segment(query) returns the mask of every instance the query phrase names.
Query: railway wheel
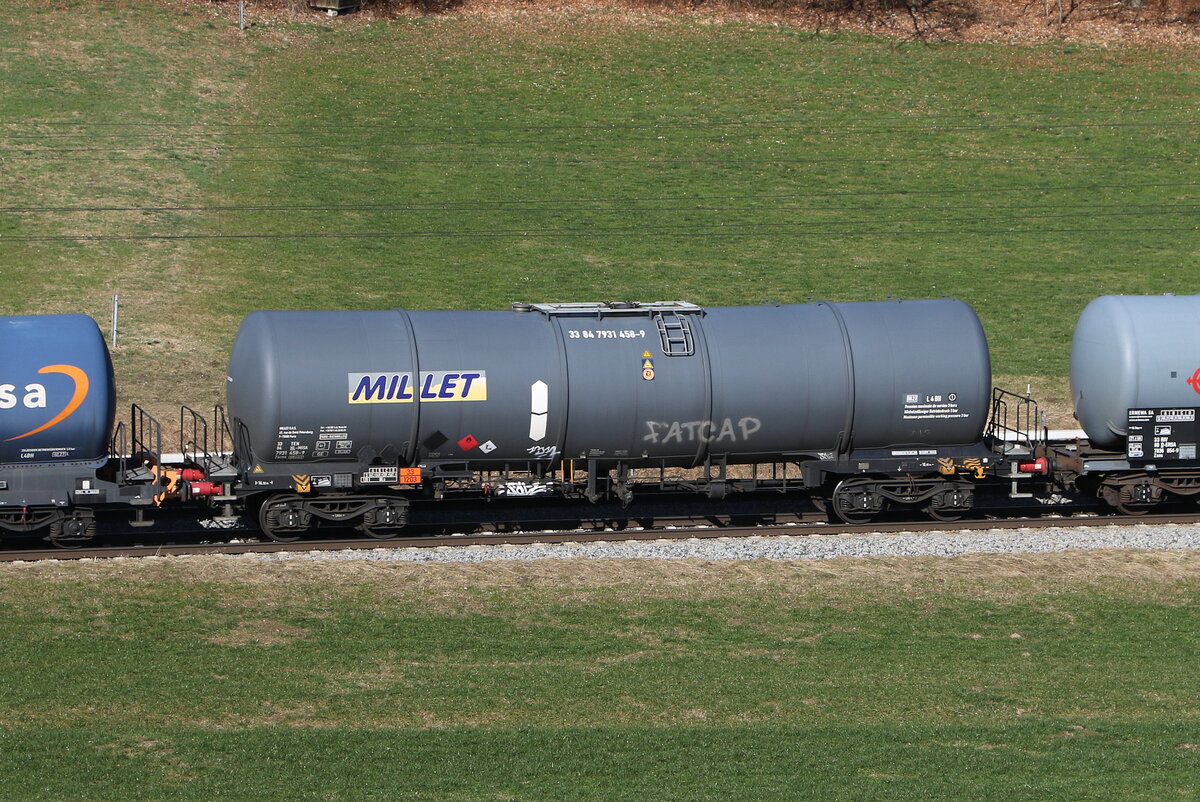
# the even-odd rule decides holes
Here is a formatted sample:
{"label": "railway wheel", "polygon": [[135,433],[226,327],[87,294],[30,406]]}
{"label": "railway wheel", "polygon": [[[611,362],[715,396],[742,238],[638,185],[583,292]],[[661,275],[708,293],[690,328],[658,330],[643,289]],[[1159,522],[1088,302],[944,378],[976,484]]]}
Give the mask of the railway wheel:
{"label": "railway wheel", "polygon": [[399,536],[407,523],[407,508],[400,506],[385,503],[368,510],[363,516],[362,522],[359,527],[364,534],[376,539],[389,539]]}
{"label": "railway wheel", "polygon": [[258,520],[261,531],[270,539],[277,542],[294,542],[300,540],[312,527],[312,515],[304,509],[303,503],[297,496],[275,496],[264,502],[259,511]]}
{"label": "railway wheel", "polygon": [[1154,505],[1152,504],[1141,504],[1118,502],[1113,505],[1116,510],[1125,515],[1130,516],[1140,516],[1145,515],[1150,512]]}
{"label": "railway wheel", "polygon": [[77,513],[51,521],[47,528],[46,539],[56,547],[64,549],[78,549],[95,537],[96,531],[96,524],[94,516],[89,513]]}
{"label": "railway wheel", "polygon": [[923,508],[932,519],[943,522],[954,522],[963,518],[970,510],[973,505],[973,493],[969,490],[965,490],[961,488],[952,488],[936,493]]}
{"label": "railway wheel", "polygon": [[842,481],[835,487],[828,506],[835,518],[846,524],[867,524],[882,512],[886,504],[884,497],[876,491],[875,484],[872,480],[847,479]]}
{"label": "railway wheel", "polygon": [[940,508],[931,503],[924,508],[924,511],[934,520],[947,523],[954,522],[961,520],[965,514],[967,510],[955,509],[946,509]]}
{"label": "railway wheel", "polygon": [[1160,488],[1148,483],[1114,483],[1102,485],[1099,490],[1100,497],[1122,514],[1130,516],[1139,516],[1147,514],[1163,499],[1163,494]]}

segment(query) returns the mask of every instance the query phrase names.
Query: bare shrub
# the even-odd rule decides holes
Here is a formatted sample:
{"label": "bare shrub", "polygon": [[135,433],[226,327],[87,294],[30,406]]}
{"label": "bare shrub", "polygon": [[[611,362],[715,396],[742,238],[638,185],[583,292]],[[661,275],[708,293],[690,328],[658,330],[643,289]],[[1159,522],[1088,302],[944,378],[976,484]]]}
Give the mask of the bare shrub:
{"label": "bare shrub", "polygon": [[437,14],[450,12],[463,5],[466,0],[363,0],[364,7],[369,6],[373,12],[380,16],[391,17],[398,16],[415,11],[421,14]]}
{"label": "bare shrub", "polygon": [[[1048,24],[1065,24],[1075,20],[1108,20],[1121,23],[1144,23],[1160,25],[1182,24],[1194,24],[1200,21],[1200,0],[1040,0],[1041,12]],[[1037,6],[1036,0],[1032,0],[1025,7],[1028,12]]]}
{"label": "bare shrub", "polygon": [[942,32],[957,32],[979,21],[980,14],[972,0],[801,0],[806,8],[823,16],[836,19],[861,19],[873,27],[888,29],[908,28],[913,36],[920,38],[936,37]]}

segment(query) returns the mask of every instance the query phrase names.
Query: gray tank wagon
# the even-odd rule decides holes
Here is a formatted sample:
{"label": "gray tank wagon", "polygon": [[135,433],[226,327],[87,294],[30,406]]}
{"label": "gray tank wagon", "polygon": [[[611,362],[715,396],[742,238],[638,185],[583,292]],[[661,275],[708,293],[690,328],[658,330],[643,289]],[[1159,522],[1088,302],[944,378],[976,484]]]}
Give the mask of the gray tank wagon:
{"label": "gray tank wagon", "polygon": [[[962,470],[981,472],[996,456],[980,444],[991,407],[990,361],[982,325],[967,303],[946,300],[708,308],[680,302],[609,304],[518,304],[507,312],[391,311],[256,312],[246,317],[233,346],[228,375],[228,407],[245,488],[270,498],[259,517],[265,531],[280,536],[304,530],[317,519],[361,520],[367,531],[384,535],[404,523],[408,505],[403,491],[419,487],[436,495],[470,484],[477,472],[496,472],[491,495],[574,494],[630,500],[631,469],[705,467],[704,489],[712,498],[743,487],[725,469],[737,463],[799,463],[805,488],[837,488],[829,494],[841,517],[873,515],[890,501],[924,505],[936,513],[959,514],[971,505],[971,483],[954,480]],[[870,478],[885,474],[908,476],[904,490]]]}
{"label": "gray tank wagon", "polygon": [[1104,296],[1091,301],[1079,318],[1072,343],[1070,377],[1075,414],[1093,446],[1113,450],[1125,448],[1128,410],[1142,408],[1188,408],[1200,405],[1200,295],[1185,296],[1166,295],[1160,296]]}
{"label": "gray tank wagon", "polygon": [[1059,459],[1058,466],[1079,473],[1079,483],[1125,513],[1144,512],[1170,497],[1196,497],[1200,492],[1200,462],[1197,458],[1200,430],[1196,409],[1200,404],[1200,295],[1105,296],[1095,299],[1083,310],[1075,330],[1071,353],[1070,378],[1075,415],[1088,438],[1089,449],[1073,459]]}

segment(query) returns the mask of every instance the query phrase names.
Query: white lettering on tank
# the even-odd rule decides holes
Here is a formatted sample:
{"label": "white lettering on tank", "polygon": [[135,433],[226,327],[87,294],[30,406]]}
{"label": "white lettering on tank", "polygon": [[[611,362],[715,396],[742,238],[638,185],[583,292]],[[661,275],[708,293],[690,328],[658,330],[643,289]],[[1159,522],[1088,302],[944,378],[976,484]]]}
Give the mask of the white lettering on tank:
{"label": "white lettering on tank", "polygon": [[23,400],[24,406],[28,408],[43,408],[47,406],[46,397],[46,389],[42,384],[32,383],[25,386],[26,395]]}
{"label": "white lettering on tank", "polygon": [[763,427],[759,418],[747,417],[735,419],[727,417],[719,421],[705,420],[683,421],[644,421],[648,431],[643,435],[643,441],[658,444],[707,442],[712,443],[736,443],[748,440]]}

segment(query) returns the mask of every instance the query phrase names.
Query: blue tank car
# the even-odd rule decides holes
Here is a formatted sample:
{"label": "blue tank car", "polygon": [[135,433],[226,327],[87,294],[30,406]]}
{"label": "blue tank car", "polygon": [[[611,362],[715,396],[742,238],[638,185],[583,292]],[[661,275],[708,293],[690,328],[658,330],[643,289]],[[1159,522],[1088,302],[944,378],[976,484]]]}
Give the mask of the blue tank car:
{"label": "blue tank car", "polygon": [[92,462],[106,460],[115,414],[115,394],[112,365],[107,347],[97,324],[87,315],[0,316],[0,466]]}
{"label": "blue tank car", "polygon": [[96,530],[96,512],[111,505],[128,510],[131,505],[151,505],[159,492],[155,474],[147,468],[157,460],[113,458],[110,441],[115,417],[115,392],[113,368],[107,346],[96,323],[87,315],[0,316],[0,534],[40,534],[60,545],[73,545],[90,539]]}

